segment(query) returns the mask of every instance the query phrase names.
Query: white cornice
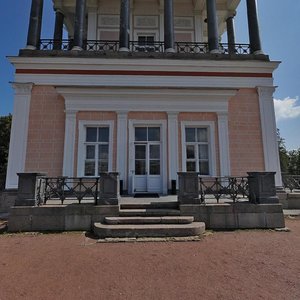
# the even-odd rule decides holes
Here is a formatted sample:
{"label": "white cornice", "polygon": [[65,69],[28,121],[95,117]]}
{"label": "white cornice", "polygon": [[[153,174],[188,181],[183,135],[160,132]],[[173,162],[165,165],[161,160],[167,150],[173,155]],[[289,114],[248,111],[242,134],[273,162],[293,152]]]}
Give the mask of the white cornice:
{"label": "white cornice", "polygon": [[236,94],[236,90],[192,90],[188,91],[184,90],[142,89],[125,89],[77,88],[61,87],[56,89],[65,99],[66,111],[98,110],[113,111],[125,109],[128,111],[160,111],[177,112],[181,111],[192,112],[228,112],[228,100]]}
{"label": "white cornice", "polygon": [[14,65],[16,69],[33,69],[78,70],[126,70],[159,71],[170,71],[203,72],[238,72],[247,73],[251,72],[256,73],[272,73],[278,66],[281,63],[277,61],[270,62],[254,60],[217,60],[177,59],[130,59],[120,58],[116,59],[112,58],[87,58],[57,57],[8,57],[9,61]]}

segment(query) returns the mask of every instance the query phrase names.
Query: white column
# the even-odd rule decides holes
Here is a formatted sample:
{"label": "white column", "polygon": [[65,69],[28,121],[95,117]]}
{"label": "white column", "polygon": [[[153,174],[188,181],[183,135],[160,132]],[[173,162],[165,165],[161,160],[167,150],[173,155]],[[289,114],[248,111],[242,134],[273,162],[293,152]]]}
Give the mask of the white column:
{"label": "white column", "polygon": [[27,145],[29,114],[30,108],[31,92],[33,85],[32,83],[13,83],[12,85],[15,91],[14,100],[14,105],[9,149],[8,164],[6,182],[6,189],[13,189],[18,187],[18,178],[17,173],[25,171],[25,165]]}
{"label": "white column", "polygon": [[228,114],[224,112],[225,113],[218,113],[218,130],[219,142],[220,162],[220,176],[230,176],[231,174],[230,169],[230,165],[229,144],[228,123]]}
{"label": "white column", "polygon": [[89,12],[88,15],[88,22],[87,35],[87,39],[90,40],[97,40],[97,14],[96,9],[95,11]]}
{"label": "white column", "polygon": [[127,158],[127,130],[128,126],[127,121],[127,112],[117,112],[117,172],[119,172],[120,180],[123,180],[123,190],[127,190]]}
{"label": "white column", "polygon": [[277,130],[275,116],[273,97],[273,94],[275,90],[275,87],[258,87],[259,102],[260,108],[261,126],[264,152],[265,170],[266,171],[276,172],[275,179],[275,185],[281,188],[282,184],[281,171],[280,166],[278,145],[277,136]]}
{"label": "white column", "polygon": [[169,190],[171,187],[171,180],[176,180],[176,184],[177,184],[178,160],[178,113],[170,112],[168,112],[168,146],[169,178]]}
{"label": "white column", "polygon": [[63,176],[74,177],[74,160],[75,144],[76,122],[76,111],[66,111],[65,128],[64,150],[63,165]]}

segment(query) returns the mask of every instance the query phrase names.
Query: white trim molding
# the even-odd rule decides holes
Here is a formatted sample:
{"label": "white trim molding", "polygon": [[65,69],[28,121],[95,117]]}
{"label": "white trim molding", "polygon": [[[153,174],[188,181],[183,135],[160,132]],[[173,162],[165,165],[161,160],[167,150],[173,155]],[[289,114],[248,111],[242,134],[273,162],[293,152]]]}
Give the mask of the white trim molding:
{"label": "white trim molding", "polygon": [[176,185],[178,181],[177,179],[178,165],[178,112],[168,112],[168,150],[169,158],[168,156],[169,164],[169,184],[168,188],[171,189],[171,180],[176,180]]}
{"label": "white trim molding", "polygon": [[18,178],[17,173],[25,172],[25,165],[27,145],[29,116],[30,108],[31,93],[33,85],[32,83],[12,83],[15,92],[14,99],[14,107],[13,112],[11,134],[10,139],[9,152],[7,173],[6,182],[6,189],[14,189],[18,187]]}
{"label": "white trim molding", "polygon": [[222,89],[218,90],[204,89],[175,89],[123,88],[79,87],[56,87],[57,92],[65,98],[66,110],[87,111],[117,111],[121,110],[134,111],[160,111],[177,112],[181,111],[188,112],[228,112],[228,100],[236,94],[237,90],[233,89]]}
{"label": "white trim molding", "polygon": [[231,175],[230,167],[229,142],[228,123],[228,113],[217,113],[218,119],[218,132],[219,140],[220,168],[220,176],[226,177]]}
{"label": "white trim molding", "polygon": [[278,144],[277,135],[277,131],[275,115],[273,98],[273,94],[275,90],[275,87],[265,87],[261,86],[257,88],[259,98],[261,125],[262,135],[264,154],[265,167],[265,171],[276,172],[275,178],[275,182],[276,186],[281,187],[282,185],[281,170],[280,166]]}
{"label": "white trim molding", "polygon": [[181,136],[182,158],[182,171],[186,173],[186,163],[185,134],[185,128],[188,127],[204,127],[208,128],[209,144],[209,169],[210,173],[209,176],[215,176],[217,175],[216,168],[216,159],[215,138],[215,123],[212,121],[182,121],[181,124]]}
{"label": "white trim molding", "polygon": [[76,111],[66,111],[65,114],[65,133],[64,146],[63,167],[63,176],[74,177],[74,163],[75,147],[76,125]]}
{"label": "white trim molding", "polygon": [[105,121],[89,120],[80,120],[78,123],[78,143],[77,166],[77,176],[80,177],[86,177],[84,174],[84,163],[86,155],[85,140],[86,142],[86,127],[90,126],[99,127],[105,126],[109,127],[109,148],[108,167],[108,171],[112,173],[113,160],[114,138],[114,121],[110,121],[104,120]]}
{"label": "white trim molding", "polygon": [[127,143],[128,121],[128,112],[124,111],[117,111],[117,160],[116,171],[119,172],[120,180],[123,180],[123,189],[127,191]]}

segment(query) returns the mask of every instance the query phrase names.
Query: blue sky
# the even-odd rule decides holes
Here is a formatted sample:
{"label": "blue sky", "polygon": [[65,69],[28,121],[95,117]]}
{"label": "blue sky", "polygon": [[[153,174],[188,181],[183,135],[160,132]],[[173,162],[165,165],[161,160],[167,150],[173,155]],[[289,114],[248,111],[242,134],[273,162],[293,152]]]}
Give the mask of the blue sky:
{"label": "blue sky", "polygon": [[[277,127],[280,129],[281,135],[285,139],[287,148],[292,149],[300,148],[300,134],[298,133],[300,128],[300,100],[297,99],[300,95],[300,60],[299,56],[300,42],[300,27],[299,23],[300,7],[300,0],[258,0],[261,34],[262,43],[264,52],[270,56],[271,60],[283,61],[274,75],[275,79],[275,85],[278,87],[274,95],[277,121]],[[13,111],[13,91],[9,83],[13,78],[14,69],[7,60],[6,56],[17,55],[19,49],[25,46],[26,42],[29,16],[31,0],[11,0],[7,1],[0,1],[0,29],[1,36],[0,59],[0,115],[5,115]],[[235,19],[236,29],[237,43],[248,43],[247,21],[245,5],[246,0],[242,0]],[[42,33],[42,38],[52,38],[53,32],[54,17],[51,0],[44,0],[44,15]]]}

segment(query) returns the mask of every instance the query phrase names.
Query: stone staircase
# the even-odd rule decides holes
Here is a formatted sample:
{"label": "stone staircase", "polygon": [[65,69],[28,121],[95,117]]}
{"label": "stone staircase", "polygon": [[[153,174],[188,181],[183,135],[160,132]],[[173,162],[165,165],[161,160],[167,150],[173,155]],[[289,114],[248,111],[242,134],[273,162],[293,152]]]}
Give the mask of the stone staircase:
{"label": "stone staircase", "polygon": [[94,223],[94,233],[100,238],[126,238],[149,237],[177,237],[200,236],[205,230],[205,224],[201,222],[194,222],[194,217],[190,216],[180,216],[180,211],[177,202],[154,202],[156,203],[138,204],[120,204],[119,217],[106,217],[102,223]]}

